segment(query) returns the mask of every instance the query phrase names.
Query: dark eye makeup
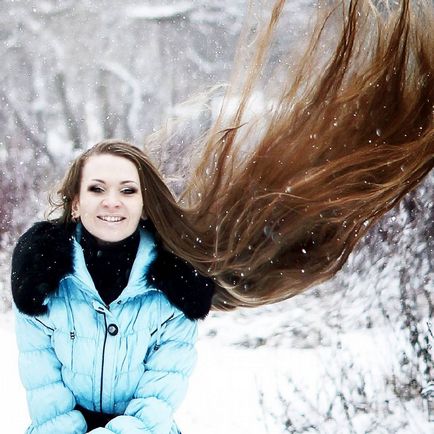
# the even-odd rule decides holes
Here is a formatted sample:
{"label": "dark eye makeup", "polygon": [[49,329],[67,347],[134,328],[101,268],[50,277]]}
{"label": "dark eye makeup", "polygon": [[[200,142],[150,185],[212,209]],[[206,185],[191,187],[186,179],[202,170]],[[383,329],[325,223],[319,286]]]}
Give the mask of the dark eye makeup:
{"label": "dark eye makeup", "polygon": [[91,185],[89,186],[88,187],[88,191],[97,193],[105,191],[104,190],[101,186],[97,185]]}
{"label": "dark eye makeup", "polygon": [[[124,194],[129,195],[134,194],[138,192],[138,188],[132,186],[130,187],[125,187],[120,190],[121,193]],[[99,185],[89,185],[87,189],[89,192],[100,193],[105,191],[103,187]]]}
{"label": "dark eye makeup", "polygon": [[138,189],[134,187],[126,187],[121,190],[122,193],[127,194],[132,194],[137,193]]}

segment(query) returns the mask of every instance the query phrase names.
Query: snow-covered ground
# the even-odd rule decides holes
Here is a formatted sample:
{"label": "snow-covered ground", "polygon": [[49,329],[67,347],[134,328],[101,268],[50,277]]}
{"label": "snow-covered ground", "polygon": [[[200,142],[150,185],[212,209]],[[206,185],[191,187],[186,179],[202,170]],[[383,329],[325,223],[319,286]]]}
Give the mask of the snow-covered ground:
{"label": "snow-covered ground", "polygon": [[24,432],[29,420],[26,404],[24,390],[20,383],[17,365],[17,353],[13,328],[13,319],[11,314],[2,314],[0,317],[0,341],[2,344],[2,355],[0,363],[0,410],[2,423],[1,431],[5,433],[16,434]]}
{"label": "snow-covered ground", "polygon": [[[268,315],[257,316],[224,314],[213,314],[202,324],[198,346],[199,358],[196,370],[192,377],[187,398],[178,412],[176,419],[185,434],[276,434],[304,432],[329,433],[376,433],[427,434],[434,432],[434,422],[428,422],[420,401],[414,400],[404,403],[397,400],[382,386],[384,373],[392,367],[390,342],[385,331],[377,330],[352,331],[340,336],[340,360],[336,360],[336,351],[332,342],[320,347],[290,348],[260,341],[257,346],[244,344],[249,336],[261,336],[279,326],[279,315]],[[10,434],[23,433],[29,421],[24,392],[20,383],[17,368],[17,358],[12,315],[8,313],[0,315],[0,337],[3,348],[3,356],[0,363],[1,381],[0,407],[2,423],[1,432]],[[367,408],[357,412],[350,406],[346,413],[338,408],[340,399],[353,393],[345,383],[350,373],[354,374],[353,385],[363,385],[363,393],[351,398]],[[321,423],[320,412],[334,401],[333,419]],[[378,394],[383,394],[385,399],[378,399]],[[339,399],[333,400],[334,393]],[[367,405],[369,401],[377,404]]]}

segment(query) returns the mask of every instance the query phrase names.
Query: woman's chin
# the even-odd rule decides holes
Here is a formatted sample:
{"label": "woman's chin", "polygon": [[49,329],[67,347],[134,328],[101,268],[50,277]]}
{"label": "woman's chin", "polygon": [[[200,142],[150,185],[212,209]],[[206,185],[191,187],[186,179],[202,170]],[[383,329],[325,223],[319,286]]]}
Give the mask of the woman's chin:
{"label": "woman's chin", "polygon": [[122,241],[130,236],[135,231],[129,227],[121,222],[105,222],[103,227],[100,226],[92,231],[88,229],[89,233],[101,241],[109,243]]}

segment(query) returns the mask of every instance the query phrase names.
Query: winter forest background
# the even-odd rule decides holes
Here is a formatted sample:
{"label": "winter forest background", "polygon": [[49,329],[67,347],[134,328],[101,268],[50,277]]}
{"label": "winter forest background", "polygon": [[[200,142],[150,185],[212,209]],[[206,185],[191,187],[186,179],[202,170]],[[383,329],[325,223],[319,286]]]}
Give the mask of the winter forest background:
{"label": "winter forest background", "polygon": [[[0,318],[1,343],[9,361],[0,366],[3,392],[13,383],[17,398],[9,408],[7,395],[1,398],[2,421],[10,408],[14,415],[6,432],[23,432],[28,420],[25,403],[16,374],[10,379],[11,366],[15,366],[16,350],[13,341],[9,279],[11,251],[18,235],[35,221],[44,217],[48,194],[61,177],[70,158],[102,138],[117,137],[142,145],[146,137],[164,125],[171,129],[170,119],[187,113],[192,119],[165,149],[150,149],[153,159],[169,180],[181,180],[193,151],[192,140],[208,123],[213,113],[192,113],[194,105],[181,104],[198,92],[229,80],[232,61],[248,3],[244,0],[147,1],[129,0],[4,0],[0,2]],[[198,368],[192,379],[189,394],[177,417],[185,433],[250,433],[430,433],[434,428],[434,421],[428,422],[427,403],[420,392],[433,380],[434,238],[433,172],[416,191],[409,195],[373,228],[336,279],[284,303],[260,309],[210,315],[201,325]],[[278,62],[282,53],[297,50],[305,39],[314,9],[312,0],[289,0],[271,58]],[[267,10],[265,1],[255,3],[258,15]]]}

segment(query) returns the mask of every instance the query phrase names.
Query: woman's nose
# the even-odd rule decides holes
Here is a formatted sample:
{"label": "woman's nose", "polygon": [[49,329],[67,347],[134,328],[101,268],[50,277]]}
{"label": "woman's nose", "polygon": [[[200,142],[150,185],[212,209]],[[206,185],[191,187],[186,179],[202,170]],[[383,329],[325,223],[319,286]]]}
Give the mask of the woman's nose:
{"label": "woman's nose", "polygon": [[102,205],[105,207],[112,208],[116,208],[120,206],[121,205],[121,201],[119,196],[117,194],[113,193],[109,193],[103,198]]}

